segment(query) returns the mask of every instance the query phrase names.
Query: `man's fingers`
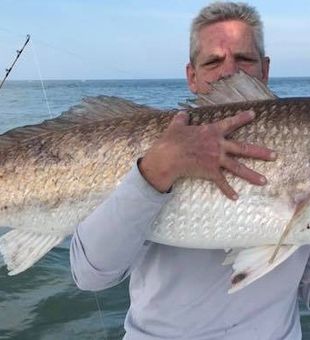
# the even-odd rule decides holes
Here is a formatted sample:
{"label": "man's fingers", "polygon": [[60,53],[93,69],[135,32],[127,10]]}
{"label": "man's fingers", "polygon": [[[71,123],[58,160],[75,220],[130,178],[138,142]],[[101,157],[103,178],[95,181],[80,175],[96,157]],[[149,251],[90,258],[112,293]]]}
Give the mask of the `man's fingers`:
{"label": "man's fingers", "polygon": [[238,195],[237,194],[229,184],[224,176],[220,171],[216,177],[212,179],[217,186],[222,192],[222,193],[230,199],[232,200],[236,200],[238,199]]}
{"label": "man's fingers", "polygon": [[273,150],[263,147],[252,144],[249,144],[230,140],[226,140],[222,142],[226,153],[229,153],[234,155],[237,156],[247,157],[269,161],[275,160],[277,156],[275,152]]}
{"label": "man's fingers", "polygon": [[220,131],[224,136],[226,136],[246,124],[250,122],[254,119],[255,115],[256,114],[252,111],[243,111],[231,117],[228,117],[213,124],[217,124]]}
{"label": "man's fingers", "polygon": [[267,183],[267,179],[262,175],[253,170],[250,169],[243,164],[234,159],[227,157],[225,157],[225,158],[222,162],[221,166],[223,167],[229,171],[233,174],[239,177],[248,181],[249,183],[257,185],[263,185]]}

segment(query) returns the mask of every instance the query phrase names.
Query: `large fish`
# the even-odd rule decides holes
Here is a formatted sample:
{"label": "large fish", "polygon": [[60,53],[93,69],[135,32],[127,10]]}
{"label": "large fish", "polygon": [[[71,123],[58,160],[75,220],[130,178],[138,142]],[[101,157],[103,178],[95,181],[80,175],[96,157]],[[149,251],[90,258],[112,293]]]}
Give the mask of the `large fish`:
{"label": "large fish", "polygon": [[[241,288],[270,270],[290,256],[301,245],[310,243],[310,208],[309,202],[310,187],[310,98],[276,98],[263,84],[242,72],[231,77],[211,84],[211,92],[207,95],[201,96],[187,107],[192,124],[207,123],[233,115],[242,110],[253,110],[256,114],[255,120],[232,134],[232,138],[266,146],[277,151],[278,157],[274,163],[245,158],[244,163],[267,176],[269,181],[267,185],[262,187],[254,186],[239,178],[227,174],[230,183],[240,194],[239,200],[235,202],[226,198],[213,183],[204,180],[187,178],[181,179],[173,186],[173,197],[162,210],[154,225],[150,240],[170,245],[183,247],[232,249],[225,263],[233,263],[234,273],[232,277],[233,290]],[[73,231],[77,224],[92,212],[115,187],[129,170],[166,128],[177,110],[166,112],[114,97],[102,96],[88,99],[58,117],[36,125],[20,127],[7,132],[0,137],[0,225],[14,228],[0,238],[0,250],[12,276],[28,268]],[[280,244],[276,253],[275,246]]]}

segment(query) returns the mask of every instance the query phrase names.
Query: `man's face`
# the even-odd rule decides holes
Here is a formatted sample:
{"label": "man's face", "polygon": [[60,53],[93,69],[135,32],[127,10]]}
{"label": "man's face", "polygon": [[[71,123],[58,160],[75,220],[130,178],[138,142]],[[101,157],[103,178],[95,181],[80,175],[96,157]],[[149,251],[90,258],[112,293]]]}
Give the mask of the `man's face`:
{"label": "man's face", "polygon": [[240,21],[232,20],[212,24],[202,28],[199,33],[199,51],[195,65],[187,64],[187,78],[189,87],[193,93],[206,93],[208,90],[208,82],[214,81],[226,76],[232,75],[242,69],[249,74],[256,77],[261,80],[266,84],[268,80],[269,66],[269,57],[261,57],[256,46],[252,28],[246,24]]}

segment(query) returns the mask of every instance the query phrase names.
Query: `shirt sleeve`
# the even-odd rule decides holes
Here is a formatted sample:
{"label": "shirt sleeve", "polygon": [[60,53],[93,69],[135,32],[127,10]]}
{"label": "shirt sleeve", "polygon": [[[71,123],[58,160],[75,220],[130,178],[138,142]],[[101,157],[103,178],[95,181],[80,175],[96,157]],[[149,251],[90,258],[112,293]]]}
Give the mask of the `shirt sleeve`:
{"label": "shirt sleeve", "polygon": [[73,278],[79,288],[85,290],[101,290],[116,285],[128,276],[139,260],[147,252],[150,242],[146,241],[153,223],[163,206],[170,197],[169,193],[160,193],[149,184],[142,176],[136,164],[112,194],[88,217],[77,227],[72,238],[70,248],[70,259]]}
{"label": "shirt sleeve", "polygon": [[310,310],[310,258],[309,258],[303,275],[299,285],[299,296],[305,305],[308,310]]}

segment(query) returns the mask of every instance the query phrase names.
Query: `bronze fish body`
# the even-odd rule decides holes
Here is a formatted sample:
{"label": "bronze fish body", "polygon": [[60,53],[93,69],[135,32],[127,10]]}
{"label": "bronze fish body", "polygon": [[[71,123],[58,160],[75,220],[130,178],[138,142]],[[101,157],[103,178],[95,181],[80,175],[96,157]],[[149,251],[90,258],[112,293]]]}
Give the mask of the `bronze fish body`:
{"label": "bronze fish body", "polygon": [[[174,184],[171,199],[163,209],[154,224],[150,240],[174,246],[215,249],[234,249],[228,255],[227,263],[234,263],[233,290],[239,289],[270,270],[289,256],[301,245],[310,243],[310,213],[308,204],[310,191],[310,98],[277,98],[261,83],[243,73],[239,73],[231,77],[212,84],[212,91],[187,105],[187,111],[191,116],[191,124],[200,124],[216,121],[245,110],[253,110],[256,114],[255,120],[232,134],[232,138],[265,146],[277,151],[278,157],[275,162],[267,162],[251,159],[242,160],[246,165],[265,175],[268,179],[268,185],[257,187],[227,173],[228,180],[241,197],[235,202],[229,200],[209,181],[191,178],[180,179]],[[72,108],[58,117],[36,125],[20,127],[9,131],[0,136],[0,226],[8,226],[13,229],[0,238],[0,250],[12,276],[28,268],[67,236],[73,233],[75,227],[93,211],[120,182],[122,178],[162,133],[178,110],[162,111],[115,97],[100,96],[87,98],[79,105]],[[289,232],[282,241],[280,249],[274,261],[269,260],[285,229]],[[249,276],[242,266],[245,257],[255,269],[253,275]],[[263,273],[260,268],[262,259],[256,254],[263,254],[265,268]]]}

